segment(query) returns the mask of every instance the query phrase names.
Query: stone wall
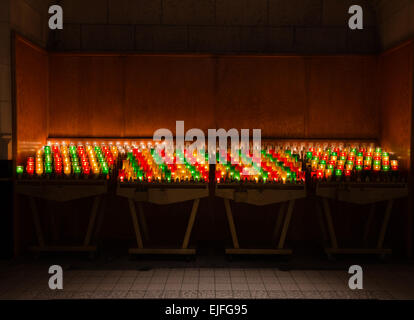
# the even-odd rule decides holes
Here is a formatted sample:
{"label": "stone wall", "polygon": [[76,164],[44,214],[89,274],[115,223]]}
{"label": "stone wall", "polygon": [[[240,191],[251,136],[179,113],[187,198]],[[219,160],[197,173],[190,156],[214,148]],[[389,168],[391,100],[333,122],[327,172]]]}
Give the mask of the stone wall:
{"label": "stone wall", "polygon": [[51,0],[10,0],[10,27],[36,44],[42,47],[46,46],[49,33],[49,29],[47,24],[48,16],[49,16],[48,11],[49,6],[56,1]]}
{"label": "stone wall", "polygon": [[379,33],[380,35],[382,49],[387,49],[399,44],[400,43],[414,37],[414,0],[375,0],[374,4],[376,8]]}
{"label": "stone wall", "polygon": [[[185,52],[240,53],[369,53],[378,51],[378,40],[374,10],[370,0],[353,1],[349,0],[104,0],[62,0],[57,2],[64,8],[64,31],[52,31],[48,48],[56,50],[94,51]],[[364,31],[350,31],[348,27],[348,8],[357,2],[364,8],[365,27]]]}

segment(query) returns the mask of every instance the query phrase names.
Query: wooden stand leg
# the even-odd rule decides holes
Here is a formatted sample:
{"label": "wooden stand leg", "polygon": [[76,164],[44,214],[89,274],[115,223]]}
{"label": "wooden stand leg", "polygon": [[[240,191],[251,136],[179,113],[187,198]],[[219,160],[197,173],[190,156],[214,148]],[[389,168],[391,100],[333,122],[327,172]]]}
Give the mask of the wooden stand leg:
{"label": "wooden stand leg", "polygon": [[145,240],[148,241],[149,241],[149,234],[148,227],[145,215],[143,208],[143,206],[141,202],[138,202],[138,208],[140,224],[141,224]]}
{"label": "wooden stand leg", "polygon": [[133,223],[135,233],[138,247],[140,249],[144,248],[143,247],[143,243],[141,233],[137,216],[135,206],[134,200],[130,199],[128,199],[130,211]]}
{"label": "wooden stand leg", "polygon": [[338,245],[335,232],[333,225],[332,217],[330,208],[329,204],[328,199],[324,198],[322,199],[323,203],[324,212],[326,220],[331,243],[333,249],[338,249]]}
{"label": "wooden stand leg", "polygon": [[277,244],[277,248],[240,248],[235,225],[229,199],[224,199],[225,208],[233,243],[233,248],[226,249],[226,254],[233,255],[288,255],[292,254],[292,250],[284,248],[285,241],[291,219],[294,206],[295,200],[290,200],[290,201],[281,203],[279,210],[276,224],[273,236],[276,237],[275,242],[280,232],[280,237]]}
{"label": "wooden stand leg", "polygon": [[279,241],[278,248],[281,249],[285,246],[284,245],[287,233],[291,218],[293,210],[294,204],[295,204],[295,200],[290,200],[288,204],[288,208],[286,213],[286,217],[285,217],[283,226],[280,239]]}
{"label": "wooden stand leg", "polygon": [[370,207],[370,210],[365,227],[363,238],[363,242],[364,246],[367,246],[368,242],[369,235],[374,217],[375,213],[375,203],[372,203]]}
{"label": "wooden stand leg", "polygon": [[391,213],[392,211],[393,201],[392,199],[388,201],[384,218],[381,228],[377,245],[377,249],[382,249],[385,237],[386,232],[388,225]]}
{"label": "wooden stand leg", "polygon": [[43,248],[45,247],[45,243],[42,230],[41,227],[39,216],[35,200],[33,197],[30,197],[30,203],[33,216],[34,223],[37,236],[39,245],[42,249]]}
{"label": "wooden stand leg", "polygon": [[237,235],[233,217],[231,209],[229,200],[228,199],[224,199],[225,208],[228,221],[231,234],[234,248],[237,249],[239,248],[239,243]]}
{"label": "wooden stand leg", "polygon": [[[33,197],[29,197],[37,236],[39,244],[39,246],[29,247],[29,250],[36,252],[46,252],[44,251],[53,252],[92,252],[96,251],[96,246],[91,246],[90,244],[94,230],[95,224],[98,214],[99,206],[101,199],[101,195],[97,195],[94,199],[87,229],[85,237],[82,245],[46,245],[43,235],[40,222],[38,211],[36,205],[35,199]],[[51,223],[52,227],[56,227],[54,223]],[[54,214],[52,211],[52,218],[54,218]]]}
{"label": "wooden stand leg", "polygon": [[286,206],[286,202],[282,202],[284,203],[281,203],[278,213],[277,219],[272,239],[275,240],[279,238],[280,232],[282,226],[283,220],[285,213]]}
{"label": "wooden stand leg", "polygon": [[[391,249],[384,249],[383,246],[384,240],[389,222],[393,204],[393,200],[388,200],[385,215],[382,224],[378,239],[377,246],[372,248],[368,247],[360,248],[338,248],[338,245],[333,225],[331,213],[329,203],[327,198],[323,198],[323,207],[330,238],[331,240],[331,248],[325,248],[326,253],[330,256],[333,254],[379,254],[382,258],[384,255],[393,253]],[[364,235],[363,239],[366,244],[375,212],[375,207],[372,203],[370,210],[366,226],[365,225]]]}
{"label": "wooden stand leg", "polygon": [[95,196],[93,204],[91,214],[89,221],[87,232],[84,241],[84,246],[88,246],[90,244],[91,238],[93,231],[97,214],[99,208],[100,198],[102,197],[98,196]]}
{"label": "wooden stand leg", "polygon": [[192,230],[195,220],[199,204],[200,200],[201,199],[195,199],[193,203],[193,204],[189,219],[185,235],[184,240],[182,245],[182,249],[187,249],[188,247],[189,242]]}

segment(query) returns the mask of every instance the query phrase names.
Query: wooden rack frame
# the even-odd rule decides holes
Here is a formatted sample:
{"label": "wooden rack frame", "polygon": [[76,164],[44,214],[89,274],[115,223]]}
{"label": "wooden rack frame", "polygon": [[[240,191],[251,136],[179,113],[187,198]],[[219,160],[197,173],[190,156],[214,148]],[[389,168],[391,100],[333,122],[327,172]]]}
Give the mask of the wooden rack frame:
{"label": "wooden rack frame", "polygon": [[[387,254],[391,254],[393,250],[384,248],[384,242],[392,211],[394,200],[408,196],[408,188],[407,184],[393,184],[385,183],[375,184],[353,183],[328,183],[317,185],[316,194],[319,198],[322,204],[322,208],[318,202],[318,210],[322,210],[323,216],[320,214],[322,231],[325,235],[327,229],[331,246],[324,249],[327,254],[331,259],[333,254],[377,254],[383,257]],[[332,216],[331,208],[329,200],[345,202],[361,205],[370,205],[369,215],[366,223],[363,237],[364,247],[356,248],[341,248],[338,243]],[[375,214],[375,203],[387,201],[385,213],[382,222],[377,241],[377,246],[373,248],[368,248],[367,243],[368,237]]]}
{"label": "wooden rack frame", "polygon": [[[285,185],[277,186],[272,186],[272,188],[250,188],[243,190],[229,186],[219,186],[216,189],[216,196],[223,198],[228,222],[233,244],[233,248],[227,248],[225,252],[230,255],[249,255],[253,254],[268,255],[291,255],[293,250],[285,248],[285,242],[296,200],[306,197],[305,185],[295,185],[289,186]],[[264,248],[240,248],[240,247],[233,215],[230,204],[230,200],[241,203],[245,203],[257,206],[269,205],[270,204],[281,203],[273,236],[274,239],[278,239],[276,248],[272,249]]]}
{"label": "wooden rack frame", "polygon": [[[197,215],[199,203],[201,199],[209,196],[208,185],[168,185],[163,186],[159,185],[132,184],[118,184],[117,189],[117,195],[128,199],[129,207],[137,243],[137,248],[129,248],[129,254],[145,254],[192,255],[196,255],[196,249],[188,247],[192,231]],[[163,205],[189,201],[193,201],[192,207],[186,230],[181,248],[145,248],[141,230],[141,228],[146,239],[149,238],[147,225],[143,208],[141,203],[146,202]],[[136,202],[139,210],[139,217],[136,211]]]}
{"label": "wooden rack frame", "polygon": [[[38,242],[38,246],[29,247],[29,251],[39,252],[43,252],[47,251],[52,252],[64,251],[79,252],[96,252],[96,246],[91,244],[93,234],[98,235],[102,220],[101,219],[100,208],[102,211],[105,205],[101,205],[102,200],[108,189],[106,181],[74,181],[64,181],[26,180],[16,180],[15,185],[16,194],[20,194],[29,198],[33,219],[35,229]],[[86,234],[82,245],[50,245],[46,244],[45,238],[42,230],[38,208],[36,202],[36,198],[50,201],[65,202],[78,199],[90,198],[94,198]],[[95,226],[98,220],[98,227]]]}

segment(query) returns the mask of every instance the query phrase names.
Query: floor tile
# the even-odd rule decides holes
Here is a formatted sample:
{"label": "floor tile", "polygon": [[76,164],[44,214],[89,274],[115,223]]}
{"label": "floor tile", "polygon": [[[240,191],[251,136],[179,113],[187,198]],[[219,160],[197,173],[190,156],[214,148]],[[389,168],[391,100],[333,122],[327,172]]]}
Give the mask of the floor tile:
{"label": "floor tile", "polygon": [[198,298],[204,299],[207,298],[215,298],[215,291],[213,290],[199,290],[198,293]]}
{"label": "floor tile", "polygon": [[202,284],[213,284],[215,283],[215,279],[213,277],[203,278],[200,277],[199,279],[199,283]]}
{"label": "floor tile", "polygon": [[243,277],[231,277],[231,282],[234,283],[247,283],[247,279]]}
{"label": "floor tile", "polygon": [[162,295],[162,298],[171,299],[176,299],[180,297],[180,290],[165,290]]}
{"label": "floor tile", "polygon": [[114,299],[121,299],[125,298],[128,292],[127,290],[115,290],[111,291],[109,298]]}
{"label": "floor tile", "polygon": [[305,298],[302,292],[298,290],[293,290],[291,291],[285,291],[286,295],[286,298],[289,299],[303,299]]}
{"label": "floor tile", "polygon": [[97,286],[96,290],[109,291],[113,290],[115,286],[114,282],[113,284],[111,284],[102,283]]}
{"label": "floor tile", "polygon": [[183,279],[183,283],[198,283],[199,281],[199,277],[184,277]]}
{"label": "floor tile", "polygon": [[302,293],[304,298],[307,299],[321,299],[321,295],[320,295],[319,291],[315,290],[301,290]]}
{"label": "floor tile", "polygon": [[186,291],[191,290],[189,291],[194,290],[198,290],[199,286],[198,287],[198,283],[183,283],[181,287],[181,291],[182,290]]}
{"label": "floor tile", "polygon": [[140,299],[144,297],[146,292],[146,290],[131,290],[126,294],[125,298],[130,299]]}
{"label": "floor tile", "polygon": [[18,299],[29,300],[33,299],[41,293],[40,291],[34,290],[27,290],[23,292],[18,296]]}
{"label": "floor tile", "polygon": [[215,286],[215,290],[219,291],[220,290],[232,290],[232,287],[230,283],[226,284],[220,284],[222,283],[217,284],[216,282]]}
{"label": "floor tile", "polygon": [[231,279],[228,277],[216,277],[215,279],[215,283],[218,284],[220,284],[231,283]]}
{"label": "floor tile", "polygon": [[251,298],[251,294],[249,290],[233,290],[233,296],[234,298],[247,299]]}
{"label": "floor tile", "polygon": [[375,299],[384,300],[390,300],[394,299],[393,295],[390,292],[386,291],[373,291],[372,294]]}
{"label": "floor tile", "polygon": [[266,282],[264,286],[267,291],[272,290],[282,290],[282,286],[278,283],[276,284],[272,283],[268,284]]}
{"label": "floor tile", "polygon": [[263,290],[250,290],[251,296],[254,299],[264,299],[269,298],[268,295],[267,291]]}
{"label": "floor tile", "polygon": [[118,283],[114,286],[113,290],[118,291],[129,291],[131,288],[133,284],[131,283]]}
{"label": "floor tile", "polygon": [[198,291],[196,290],[181,290],[180,293],[180,298],[193,299],[198,297]]}
{"label": "floor tile", "polygon": [[148,288],[148,284],[134,283],[129,289],[129,290],[133,290],[142,291],[140,290],[146,291]]}
{"label": "floor tile", "polygon": [[79,290],[88,291],[93,291],[97,289],[98,285],[99,284],[91,284],[85,283],[80,286]]}
{"label": "floor tile", "polygon": [[133,283],[134,284],[138,283],[143,284],[149,284],[151,282],[151,278],[136,278]]}
{"label": "floor tile", "polygon": [[118,280],[117,284],[130,284],[134,282],[135,281],[135,277],[122,277]]}
{"label": "floor tile", "polygon": [[94,291],[75,291],[72,296],[72,298],[77,299],[92,299],[94,295]]}
{"label": "floor tile", "polygon": [[284,291],[295,291],[299,290],[299,288],[297,284],[283,284],[282,282],[281,286]]}
{"label": "floor tile", "polygon": [[145,294],[144,298],[161,298],[163,293],[163,290],[147,290]]}
{"label": "floor tile", "polygon": [[218,290],[217,288],[215,297],[219,299],[224,299],[233,298],[233,294],[232,290]]}
{"label": "floor tile", "polygon": [[268,293],[269,298],[274,299],[286,299],[287,296],[285,292],[281,290],[269,290]]}
{"label": "floor tile", "polygon": [[93,298],[96,299],[109,299],[111,295],[112,290],[96,290],[93,294]]}
{"label": "floor tile", "polygon": [[101,284],[107,283],[108,284],[114,284],[118,283],[118,282],[120,278],[116,277],[104,277],[100,283]]}
{"label": "floor tile", "polygon": [[330,290],[321,290],[319,291],[318,291],[322,299],[339,299],[339,296],[336,291]]}
{"label": "floor tile", "polygon": [[249,290],[249,286],[247,284],[243,283],[232,283],[231,285],[233,290]]}

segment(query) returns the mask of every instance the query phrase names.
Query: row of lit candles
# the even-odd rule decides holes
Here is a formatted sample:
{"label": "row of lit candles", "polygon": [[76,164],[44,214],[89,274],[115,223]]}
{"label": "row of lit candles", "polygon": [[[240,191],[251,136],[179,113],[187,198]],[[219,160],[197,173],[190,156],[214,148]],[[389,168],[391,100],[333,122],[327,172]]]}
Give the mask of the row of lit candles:
{"label": "row of lit candles", "polygon": [[215,177],[218,183],[229,181],[240,181],[240,180],[253,182],[268,181],[273,182],[302,181],[305,179],[304,172],[302,172],[302,165],[297,154],[292,155],[291,150],[280,150],[276,151],[272,149],[268,149],[267,151],[262,150],[260,159],[252,155],[252,153],[245,154],[244,152],[239,153],[240,158],[238,164],[235,155],[230,152],[225,157],[231,161],[226,164],[217,163]]}
{"label": "row of lit candles", "polygon": [[333,176],[340,177],[344,176],[349,177],[355,172],[371,172],[369,171],[378,172],[398,171],[398,160],[390,160],[389,153],[382,150],[381,148],[377,147],[377,148],[342,150],[317,150],[309,150],[307,154],[308,163],[310,162],[312,172],[312,176],[315,176],[319,179],[325,178],[329,180]]}
{"label": "row of lit candles", "polygon": [[[154,180],[161,181],[187,181],[193,179],[197,181],[203,180],[208,182],[208,165],[199,163],[206,158],[204,155],[198,155],[195,150],[191,155],[186,149],[183,155],[179,150],[177,154],[173,153],[166,153],[165,150],[150,149],[146,148],[142,149],[134,148],[128,155],[127,160],[124,160],[122,169],[119,173],[119,180],[122,182],[126,181],[145,180],[149,182]],[[177,156],[181,162],[183,163],[177,163]]]}
{"label": "row of lit candles", "polygon": [[[100,147],[95,145],[94,149],[91,145],[86,145],[86,150],[82,144],[69,146],[62,144],[61,146],[55,145],[50,146],[48,145],[40,149],[36,153],[36,162],[34,157],[28,157],[26,164],[26,171],[28,175],[34,175],[35,171],[37,176],[41,176],[43,173],[50,174],[54,171],[55,173],[59,175],[63,173],[68,176],[73,173],[78,174],[82,172],[86,175],[90,175],[92,167],[92,173],[96,175],[101,173],[105,174],[109,174],[109,166],[107,160],[108,158],[112,166],[113,163],[113,154],[105,152],[106,156],[104,156]],[[17,174],[23,174],[25,169],[21,166],[17,166],[16,170]]]}
{"label": "row of lit candles", "polygon": [[[43,174],[43,169],[47,173],[51,173],[53,162],[55,173],[61,173],[62,169],[66,175],[82,172],[89,175],[91,170],[95,174],[102,173],[107,174],[120,153],[135,151],[134,155],[145,175],[150,181],[153,176],[157,179],[162,179],[164,174],[162,168],[168,168],[168,174],[171,179],[185,180],[194,177],[208,179],[208,166],[204,163],[208,158],[206,153],[198,154],[195,150],[191,155],[186,149],[184,154],[166,154],[165,150],[159,151],[153,148],[151,143],[146,144],[142,143],[138,146],[104,144],[100,147],[97,143],[93,145],[87,143],[85,147],[81,144],[59,145],[46,146],[36,152],[36,163],[33,157],[27,158],[26,170],[28,174],[34,174],[35,168],[38,175]],[[389,154],[380,148],[338,148],[326,149],[312,147],[306,152],[306,157],[312,168],[313,172],[319,177],[335,175],[350,175],[353,170],[394,171],[398,171],[398,160],[389,160]],[[234,175],[234,179],[267,180],[276,181],[290,179],[304,179],[301,162],[298,154],[294,154],[289,150],[267,148],[267,150],[262,150],[262,156],[260,160],[254,157],[251,152],[247,154],[253,161],[253,165],[249,166],[242,165],[242,161],[234,166],[217,165],[216,179],[220,179],[228,175]],[[230,162],[234,161],[234,155],[229,153],[220,155]],[[156,164],[156,158],[168,163],[174,160],[172,165],[165,165],[161,166]],[[177,156],[186,164],[184,165],[174,164]],[[19,174],[25,171],[19,165],[16,170]],[[261,165],[259,169],[255,165],[259,161]],[[78,157],[82,163],[80,168]],[[216,156],[219,160],[219,152]],[[188,163],[194,163],[191,167]],[[283,163],[282,168],[279,163]],[[242,157],[246,155],[241,153]]]}

